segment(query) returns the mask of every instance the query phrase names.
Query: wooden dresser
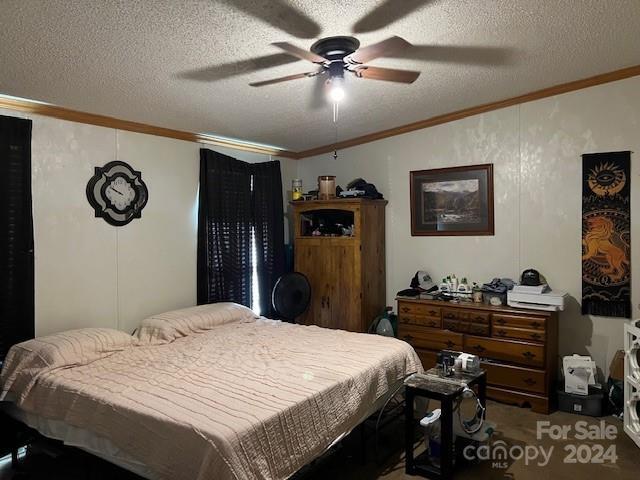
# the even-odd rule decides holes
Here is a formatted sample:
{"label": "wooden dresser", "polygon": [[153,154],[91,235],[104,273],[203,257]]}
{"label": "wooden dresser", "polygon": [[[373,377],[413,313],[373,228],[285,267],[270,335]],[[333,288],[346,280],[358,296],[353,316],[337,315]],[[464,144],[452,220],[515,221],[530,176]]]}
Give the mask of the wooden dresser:
{"label": "wooden dresser", "polygon": [[548,413],[553,406],[558,366],[558,322],[557,313],[504,307],[496,307],[474,303],[455,304],[443,301],[423,300],[398,297],[398,336],[412,345],[420,357],[425,368],[435,365],[437,352],[444,349],[462,351],[478,355],[482,361],[482,366],[487,372],[487,396],[496,400],[521,405],[530,405],[535,412]]}
{"label": "wooden dresser", "polygon": [[[385,207],[388,201],[357,198],[292,202],[294,229],[294,254],[295,270],[304,274],[309,280],[311,287],[311,300],[308,310],[296,321],[300,323],[359,332],[365,332],[373,320],[384,311],[386,303],[385,245]],[[340,234],[337,225],[354,229],[351,236]],[[313,235],[313,230],[322,230],[322,235]],[[321,223],[323,228],[317,228]]]}

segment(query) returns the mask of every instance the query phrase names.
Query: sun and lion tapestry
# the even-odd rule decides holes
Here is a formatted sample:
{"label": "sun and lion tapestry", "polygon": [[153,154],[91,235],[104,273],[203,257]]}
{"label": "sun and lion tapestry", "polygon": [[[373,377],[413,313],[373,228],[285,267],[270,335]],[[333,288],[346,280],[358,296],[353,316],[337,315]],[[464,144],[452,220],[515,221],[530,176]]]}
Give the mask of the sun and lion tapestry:
{"label": "sun and lion tapestry", "polygon": [[583,154],[582,222],[582,313],[602,316],[631,318],[630,219],[630,157],[631,151],[617,152],[587,154]]}

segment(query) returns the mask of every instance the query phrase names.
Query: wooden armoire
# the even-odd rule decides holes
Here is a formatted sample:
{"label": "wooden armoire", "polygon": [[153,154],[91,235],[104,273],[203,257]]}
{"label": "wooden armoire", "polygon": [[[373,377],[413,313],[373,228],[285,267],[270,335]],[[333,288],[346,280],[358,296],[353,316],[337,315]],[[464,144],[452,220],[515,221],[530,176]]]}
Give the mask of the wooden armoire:
{"label": "wooden armoire", "polygon": [[311,284],[312,296],[308,311],[297,319],[298,323],[359,332],[365,332],[371,323],[384,309],[386,302],[385,243],[385,212],[386,200],[373,200],[359,198],[292,202],[294,236],[295,270],[304,274]]}

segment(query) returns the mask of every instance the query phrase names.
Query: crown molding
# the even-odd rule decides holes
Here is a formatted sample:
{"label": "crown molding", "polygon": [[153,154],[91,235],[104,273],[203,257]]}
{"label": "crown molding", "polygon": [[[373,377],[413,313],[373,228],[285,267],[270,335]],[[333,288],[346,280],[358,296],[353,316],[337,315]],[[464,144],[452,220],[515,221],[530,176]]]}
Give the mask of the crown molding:
{"label": "crown molding", "polygon": [[69,121],[88,124],[187,141],[195,142],[292,159],[302,159],[334,151],[348,148],[462,119],[471,116],[503,108],[620,80],[640,75],[640,65],[637,65],[575,81],[565,83],[517,96],[432,117],[427,119],[338,142],[297,152],[219,137],[214,135],[176,130],[94,114],[88,113],[28,100],[0,96],[0,108],[42,115]]}
{"label": "crown molding", "polygon": [[23,99],[4,97],[0,96],[0,108],[52,117],[63,120],[152,135],[225,147],[233,149],[287,158],[297,158],[297,153],[247,142],[235,141],[231,139],[223,138],[208,134],[189,132],[171,129],[94,114],[78,111],[57,106]]}
{"label": "crown molding", "polygon": [[297,152],[297,158],[301,159],[372,142],[386,138],[411,132],[462,119],[471,116],[511,106],[529,102],[594,86],[628,78],[640,75],[640,65],[634,66],[610,72],[579,80],[557,85],[518,96],[457,111],[433,117],[401,126],[368,134],[343,141]]}

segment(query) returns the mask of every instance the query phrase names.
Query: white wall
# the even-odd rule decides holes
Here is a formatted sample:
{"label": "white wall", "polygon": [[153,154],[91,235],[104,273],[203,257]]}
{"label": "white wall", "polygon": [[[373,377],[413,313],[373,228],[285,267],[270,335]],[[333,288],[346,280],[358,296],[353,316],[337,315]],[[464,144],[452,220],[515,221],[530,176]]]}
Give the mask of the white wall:
{"label": "white wall", "polygon": [[[615,350],[622,348],[624,320],[580,315],[578,300],[581,295],[581,153],[627,150],[640,152],[640,76],[625,80],[499,110],[340,151],[337,162],[328,154],[299,161],[298,176],[303,179],[305,189],[311,189],[320,174],[335,174],[343,187],[352,179],[362,177],[376,185],[389,201],[386,227],[388,304],[393,305],[395,292],[407,287],[411,277],[417,269],[426,269],[436,281],[451,273],[482,283],[496,276],[516,278],[524,268],[535,267],[544,274],[553,288],[568,291],[571,296],[567,310],[560,315],[560,354],[577,353],[591,354],[605,373]],[[494,163],[495,213],[495,237],[412,237],[410,233],[409,171],[481,163]],[[637,304],[640,299],[640,248],[637,216],[640,209],[640,160],[637,152],[632,158],[632,275],[637,279],[633,286],[634,317],[640,316]]]}
{"label": "white wall", "polygon": [[[41,335],[72,328],[102,326],[132,331],[143,318],[151,314],[196,304],[197,199],[200,144],[76,123],[0,109],[0,114],[33,119],[32,176],[35,249],[35,286],[36,334]],[[95,218],[85,194],[86,185],[95,168],[116,159],[125,161],[141,172],[149,191],[149,200],[140,218],[123,227],[113,227],[100,218]],[[268,156],[218,148],[214,149],[247,162],[269,161]],[[285,190],[295,172],[295,160],[281,160]]]}

